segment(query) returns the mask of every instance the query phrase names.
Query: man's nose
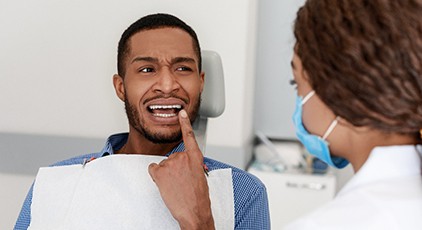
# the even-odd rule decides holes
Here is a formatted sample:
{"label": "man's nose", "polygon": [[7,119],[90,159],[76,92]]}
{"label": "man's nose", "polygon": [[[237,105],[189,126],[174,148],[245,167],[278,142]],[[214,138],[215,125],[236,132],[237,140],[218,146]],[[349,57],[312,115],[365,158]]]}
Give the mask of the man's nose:
{"label": "man's nose", "polygon": [[180,88],[180,86],[175,75],[170,69],[165,68],[159,72],[157,78],[157,82],[155,83],[153,87],[153,91],[159,93],[169,94],[176,91]]}

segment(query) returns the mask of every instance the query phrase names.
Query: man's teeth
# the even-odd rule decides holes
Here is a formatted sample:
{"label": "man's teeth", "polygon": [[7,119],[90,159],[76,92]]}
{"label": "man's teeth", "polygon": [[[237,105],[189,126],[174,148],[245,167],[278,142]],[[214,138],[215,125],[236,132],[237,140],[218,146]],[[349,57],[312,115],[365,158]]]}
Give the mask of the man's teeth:
{"label": "man's teeth", "polygon": [[180,109],[183,107],[180,105],[152,105],[148,107],[152,110],[159,109]]}
{"label": "man's teeth", "polygon": [[[153,116],[157,117],[166,118],[173,117],[177,116],[177,111],[182,109],[182,106],[180,105],[150,105],[148,108],[152,111],[157,110],[173,110],[172,113],[163,113],[159,111],[152,112]],[[176,111],[174,111],[175,109]],[[169,112],[171,111],[167,111]]]}
{"label": "man's teeth", "polygon": [[162,117],[164,118],[173,117],[177,115],[175,113],[169,114],[164,114],[154,113],[153,116],[158,117]]}

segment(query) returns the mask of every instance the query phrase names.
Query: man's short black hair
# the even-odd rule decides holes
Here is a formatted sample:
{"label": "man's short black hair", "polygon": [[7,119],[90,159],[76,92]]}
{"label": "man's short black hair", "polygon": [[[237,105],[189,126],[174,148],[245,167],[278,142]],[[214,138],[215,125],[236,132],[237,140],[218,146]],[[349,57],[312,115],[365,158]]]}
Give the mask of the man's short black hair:
{"label": "man's short black hair", "polygon": [[201,63],[202,65],[201,52],[199,42],[196,34],[194,30],[188,25],[184,22],[178,18],[172,15],[162,13],[158,13],[145,16],[141,18],[128,27],[124,32],[121,37],[118,46],[118,64],[117,62],[118,74],[122,77],[124,77],[125,73],[124,61],[130,51],[130,47],[128,45],[128,40],[135,34],[141,31],[148,30],[170,27],[168,28],[177,28],[187,32],[192,38],[193,42],[193,47],[198,59],[198,68],[201,72]]}

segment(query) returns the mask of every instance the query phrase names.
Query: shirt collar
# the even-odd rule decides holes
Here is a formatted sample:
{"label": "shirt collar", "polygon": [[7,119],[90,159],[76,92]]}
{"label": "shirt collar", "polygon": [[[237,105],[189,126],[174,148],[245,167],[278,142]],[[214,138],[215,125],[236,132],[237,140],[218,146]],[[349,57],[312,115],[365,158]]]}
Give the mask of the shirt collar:
{"label": "shirt collar", "polygon": [[[127,141],[128,137],[128,133],[119,133],[117,134],[111,135],[107,140],[103,149],[102,149],[100,153],[101,157],[103,156],[112,155],[114,154],[116,150],[118,150],[123,147],[123,146]],[[166,155],[167,157],[172,154],[176,152],[181,152],[185,150],[185,147],[183,142],[182,142],[174,148],[168,153]]]}
{"label": "shirt collar", "polygon": [[361,168],[341,190],[338,195],[340,196],[358,187],[378,181],[396,178],[414,176],[420,176],[421,172],[421,164],[422,158],[421,154],[422,150],[422,146],[418,145],[402,145],[400,146],[389,146],[377,147],[372,150],[367,160]]}

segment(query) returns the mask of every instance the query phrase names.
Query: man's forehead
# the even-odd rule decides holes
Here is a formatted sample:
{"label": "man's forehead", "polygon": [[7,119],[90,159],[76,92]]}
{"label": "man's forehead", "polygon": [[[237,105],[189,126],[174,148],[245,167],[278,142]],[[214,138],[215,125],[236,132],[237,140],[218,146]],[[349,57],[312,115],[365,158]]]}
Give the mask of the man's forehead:
{"label": "man's forehead", "polygon": [[142,30],[134,34],[130,37],[129,42],[132,45],[136,45],[139,43],[162,44],[167,44],[172,45],[170,44],[180,43],[188,46],[194,51],[193,46],[190,47],[191,44],[193,45],[193,39],[190,34],[183,30],[178,28],[164,27],[165,28],[150,29],[146,30]]}
{"label": "man's forehead", "polygon": [[138,32],[131,37],[129,41],[129,48],[131,59],[137,56],[161,57],[166,56],[166,58],[171,59],[181,57],[193,58],[197,62],[197,57],[194,47],[193,38],[185,31],[178,28],[174,28],[166,27],[162,28],[147,30],[143,30]]}

